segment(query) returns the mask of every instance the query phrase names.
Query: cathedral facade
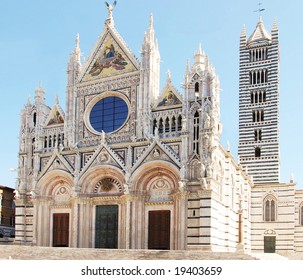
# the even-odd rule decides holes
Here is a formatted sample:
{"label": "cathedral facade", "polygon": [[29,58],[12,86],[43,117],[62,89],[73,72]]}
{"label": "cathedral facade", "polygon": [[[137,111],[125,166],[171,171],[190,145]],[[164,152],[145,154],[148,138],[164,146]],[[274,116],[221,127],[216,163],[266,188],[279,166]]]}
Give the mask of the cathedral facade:
{"label": "cathedral facade", "polygon": [[[259,72],[261,57],[278,66],[278,62],[261,52],[258,61],[250,61],[250,53],[256,54],[258,49],[267,49],[277,38],[266,32],[270,39],[264,45],[252,44],[262,37],[264,26],[247,42],[245,31],[241,34],[240,85],[240,108],[245,107],[244,113],[240,113],[240,120],[245,118],[250,129],[241,130],[240,123],[239,164],[228,149],[224,149],[220,144],[222,129],[220,114],[220,86],[218,77],[207,56],[200,47],[194,55],[193,63],[187,62],[182,95],[174,86],[168,71],[164,88],[160,90],[160,55],[151,16],[148,31],[143,37],[140,62],[133,54],[115,28],[112,12],[113,6],[109,5],[104,28],[89,57],[82,63],[79,36],[77,36],[75,49],[68,59],[67,71],[66,108],[62,109],[57,98],[52,108],[45,103],[45,93],[40,85],[36,91],[33,104],[29,99],[21,114],[18,179],[15,198],[16,208],[16,242],[33,244],[39,246],[61,246],[95,248],[187,250],[233,251],[269,250],[303,251],[303,204],[303,193],[295,190],[295,183],[280,184],[275,174],[268,180],[254,180],[259,164],[269,168],[265,160],[260,164],[251,163],[263,157],[245,154],[246,149],[252,149],[269,147],[277,148],[276,143],[266,145],[266,127],[261,140],[254,134],[257,129],[263,130],[261,122],[258,128],[249,123],[247,115],[268,105],[265,100],[255,105],[248,104],[252,98],[251,92],[263,92],[249,83],[260,76],[250,77],[252,71]],[[267,91],[266,100],[272,103],[270,92],[277,92],[274,88]],[[249,84],[242,87],[242,77]],[[278,165],[269,159],[274,168]],[[267,67],[268,61],[261,67]]]}

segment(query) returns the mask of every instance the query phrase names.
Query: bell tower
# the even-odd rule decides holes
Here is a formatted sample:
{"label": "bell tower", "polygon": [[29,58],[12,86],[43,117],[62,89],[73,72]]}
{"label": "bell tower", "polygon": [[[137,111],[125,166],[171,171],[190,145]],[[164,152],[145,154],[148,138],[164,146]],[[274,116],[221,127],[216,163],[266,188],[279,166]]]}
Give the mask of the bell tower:
{"label": "bell tower", "polygon": [[275,21],[271,33],[266,30],[262,18],[260,17],[256,27],[251,36],[247,39],[245,27],[243,27],[240,39],[240,59],[239,82],[239,140],[238,153],[240,162],[253,178],[254,183],[278,183],[280,178],[279,126],[279,52],[278,29]]}

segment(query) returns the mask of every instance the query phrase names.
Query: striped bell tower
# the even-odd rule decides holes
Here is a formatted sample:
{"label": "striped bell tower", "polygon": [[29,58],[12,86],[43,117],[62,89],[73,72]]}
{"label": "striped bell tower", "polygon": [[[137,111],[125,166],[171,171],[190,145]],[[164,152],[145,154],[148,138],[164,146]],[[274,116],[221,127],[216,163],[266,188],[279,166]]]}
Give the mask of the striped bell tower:
{"label": "striped bell tower", "polygon": [[279,52],[278,29],[275,21],[271,33],[267,32],[261,17],[260,17],[256,27],[251,36],[247,39],[245,27],[243,27],[240,39],[240,59],[239,82],[239,139],[238,154],[241,165],[246,169],[248,174],[253,177],[254,184],[274,183],[278,183],[280,179],[280,163],[279,140]]}

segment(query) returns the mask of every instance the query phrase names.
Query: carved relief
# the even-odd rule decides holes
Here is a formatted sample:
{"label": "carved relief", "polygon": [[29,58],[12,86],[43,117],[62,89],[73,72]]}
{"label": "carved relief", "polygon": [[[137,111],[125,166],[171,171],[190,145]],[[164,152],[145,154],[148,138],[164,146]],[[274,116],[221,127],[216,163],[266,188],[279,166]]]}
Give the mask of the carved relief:
{"label": "carved relief", "polygon": [[135,161],[139,159],[144,152],[146,148],[146,146],[144,147],[137,147],[134,149],[134,153]]}
{"label": "carved relief", "polygon": [[123,192],[123,188],[121,184],[118,180],[111,178],[104,178],[97,183],[93,191],[95,193],[111,193],[116,192],[121,193]]}
{"label": "carved relief", "polygon": [[148,186],[150,197],[149,201],[162,201],[169,200],[169,195],[170,195],[173,188],[172,182],[165,177],[159,177],[161,178],[157,178],[152,182],[151,183],[149,187]]}
{"label": "carved relief", "polygon": [[69,186],[67,186],[63,185],[58,188],[57,189],[54,194],[54,198],[55,202],[64,202],[69,200],[71,196],[70,191],[70,190]]}
{"label": "carved relief", "polygon": [[50,159],[50,157],[44,157],[40,159],[41,161],[41,170],[43,170],[49,161]]}
{"label": "carved relief", "polygon": [[98,164],[99,163],[105,163],[109,161],[109,157],[108,153],[104,152],[101,152],[97,159]]}
{"label": "carved relief", "polygon": [[158,149],[154,149],[153,154],[152,152],[153,158],[158,159],[159,158],[161,154],[160,155],[160,150]]}

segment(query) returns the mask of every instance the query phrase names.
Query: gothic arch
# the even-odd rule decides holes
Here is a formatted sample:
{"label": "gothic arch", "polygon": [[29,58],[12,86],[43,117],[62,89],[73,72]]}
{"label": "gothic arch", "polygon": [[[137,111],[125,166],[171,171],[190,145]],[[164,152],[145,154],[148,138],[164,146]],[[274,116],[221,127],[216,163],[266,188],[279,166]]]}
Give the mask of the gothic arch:
{"label": "gothic arch", "polygon": [[263,201],[263,220],[268,222],[272,222],[277,220],[277,200],[275,196],[271,194],[270,194],[266,196]]}
{"label": "gothic arch", "polygon": [[178,188],[178,183],[180,179],[179,170],[175,166],[170,163],[159,160],[157,161],[150,162],[142,165],[134,172],[133,177],[133,191],[138,192],[145,193],[149,193],[152,189],[164,187],[168,190],[169,188],[172,193]]}
{"label": "gothic arch", "polygon": [[54,195],[55,190],[61,186],[68,186],[70,189],[73,185],[73,179],[71,175],[67,172],[62,170],[54,170],[49,172],[48,172],[38,181],[37,186],[38,191],[39,189],[39,194],[42,196],[47,196]]}
{"label": "gothic arch", "polygon": [[121,170],[116,167],[112,166],[96,166],[87,170],[85,174],[79,179],[79,184],[81,188],[81,193],[87,193],[94,194],[99,193],[110,194],[114,194],[123,193],[123,188],[125,181],[124,174]]}

